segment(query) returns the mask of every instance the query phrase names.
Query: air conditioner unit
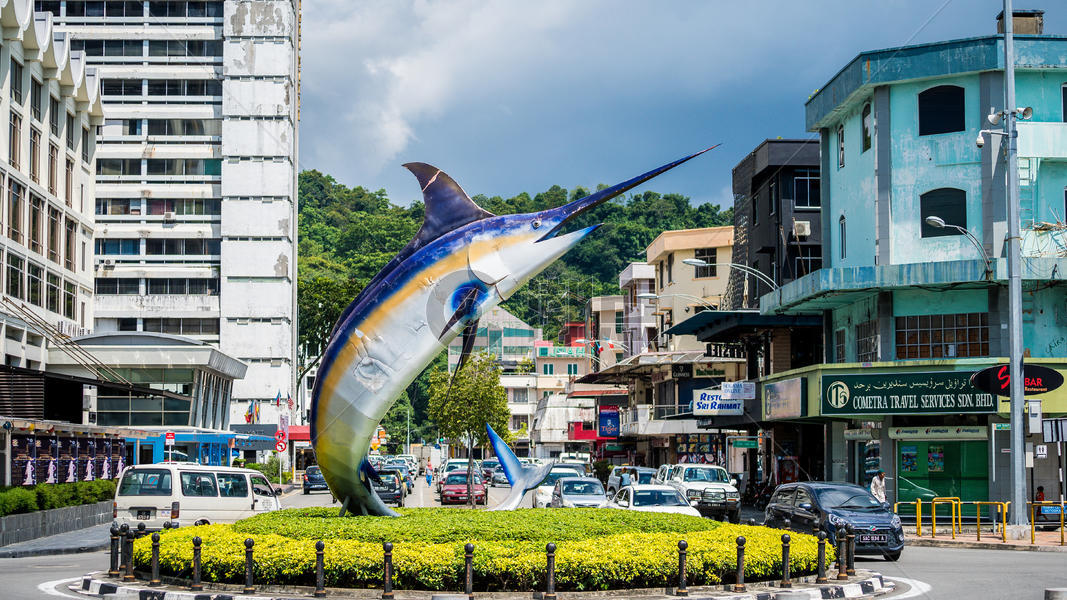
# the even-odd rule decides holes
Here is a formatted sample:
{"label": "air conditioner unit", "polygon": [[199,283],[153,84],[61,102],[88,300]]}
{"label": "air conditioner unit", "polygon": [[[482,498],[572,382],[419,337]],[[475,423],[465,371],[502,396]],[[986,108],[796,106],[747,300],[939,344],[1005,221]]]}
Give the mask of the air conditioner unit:
{"label": "air conditioner unit", "polygon": [[163,220],[166,221],[171,221],[175,220],[175,213],[173,212],[165,212],[163,216]]}
{"label": "air conditioner unit", "polygon": [[794,235],[799,238],[802,237],[807,237],[811,235],[811,225],[810,221],[794,221]]}

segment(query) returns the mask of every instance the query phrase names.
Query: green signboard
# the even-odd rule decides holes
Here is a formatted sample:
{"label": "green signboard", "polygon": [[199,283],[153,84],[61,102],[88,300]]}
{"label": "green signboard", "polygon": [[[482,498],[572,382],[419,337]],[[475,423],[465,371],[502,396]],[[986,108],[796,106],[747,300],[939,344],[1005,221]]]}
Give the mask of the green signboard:
{"label": "green signboard", "polygon": [[731,442],[732,446],[736,448],[757,448],[757,440],[752,440],[738,439]]}
{"label": "green signboard", "polygon": [[974,387],[970,382],[970,372],[906,372],[894,373],[851,375],[823,375],[821,381],[822,396],[821,407],[822,415],[854,415],[995,413],[997,408],[997,401],[993,396]]}

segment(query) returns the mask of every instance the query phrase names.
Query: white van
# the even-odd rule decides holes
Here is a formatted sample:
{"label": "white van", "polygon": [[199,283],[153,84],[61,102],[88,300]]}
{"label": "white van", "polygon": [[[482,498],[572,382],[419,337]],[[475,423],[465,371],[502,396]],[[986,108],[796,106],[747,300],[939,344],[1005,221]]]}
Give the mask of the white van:
{"label": "white van", "polygon": [[188,463],[161,463],[132,466],[124,470],[116,490],[113,516],[118,525],[127,524],[133,529],[143,522],[148,530],[160,530],[167,520],[184,526],[219,523],[228,523],[281,508],[275,489],[261,472],[248,469],[205,466]]}

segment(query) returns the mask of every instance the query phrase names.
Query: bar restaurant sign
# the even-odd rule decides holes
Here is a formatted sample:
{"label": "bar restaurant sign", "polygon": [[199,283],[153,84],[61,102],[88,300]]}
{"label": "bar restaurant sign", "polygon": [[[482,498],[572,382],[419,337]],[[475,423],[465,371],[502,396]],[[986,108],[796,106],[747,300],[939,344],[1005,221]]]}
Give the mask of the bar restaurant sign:
{"label": "bar restaurant sign", "polygon": [[823,415],[855,415],[996,413],[997,403],[993,395],[978,389],[970,383],[970,372],[909,372],[897,373],[853,375],[822,375],[822,396],[821,409]]}

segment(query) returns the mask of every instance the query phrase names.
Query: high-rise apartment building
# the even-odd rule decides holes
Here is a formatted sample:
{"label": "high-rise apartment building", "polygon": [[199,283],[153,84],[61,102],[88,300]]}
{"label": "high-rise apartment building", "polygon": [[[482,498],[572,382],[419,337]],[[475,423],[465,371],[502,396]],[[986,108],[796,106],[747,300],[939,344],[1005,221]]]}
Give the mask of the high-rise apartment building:
{"label": "high-rise apartment building", "polygon": [[241,421],[249,401],[264,401],[262,422],[278,422],[271,401],[291,394],[294,376],[295,321],[298,38],[299,16],[295,0],[158,1],[63,1],[36,1],[36,10],[51,12],[58,29],[72,34],[73,44],[100,73],[106,118],[98,139],[95,250],[95,331],[150,331],[187,336],[213,344],[249,366],[245,377],[234,382],[230,421]]}

